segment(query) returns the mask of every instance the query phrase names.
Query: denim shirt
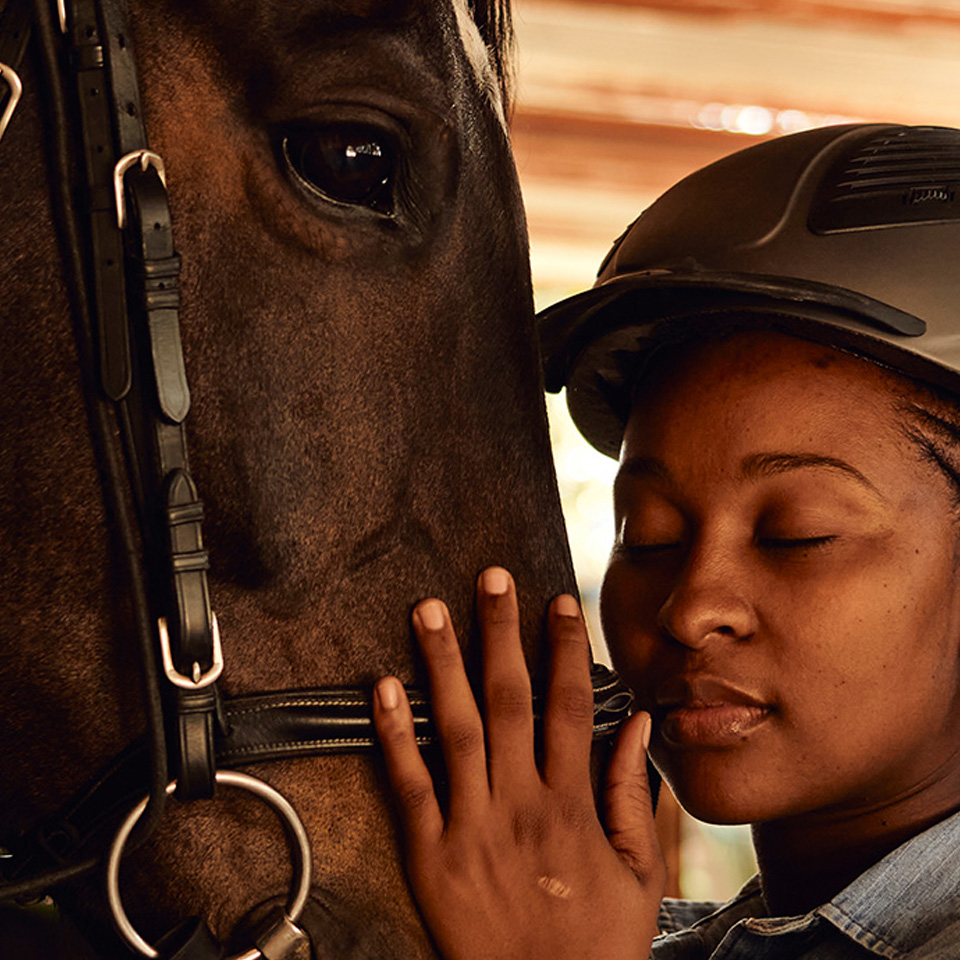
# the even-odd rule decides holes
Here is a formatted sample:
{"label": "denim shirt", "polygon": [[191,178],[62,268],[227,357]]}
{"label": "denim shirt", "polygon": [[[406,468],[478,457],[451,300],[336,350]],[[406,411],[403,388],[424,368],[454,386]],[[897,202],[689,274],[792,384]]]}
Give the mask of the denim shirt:
{"label": "denim shirt", "polygon": [[904,843],[861,875],[827,903],[802,916],[770,918],[765,911],[758,878],[751,879],[736,897],[724,904],[664,899],[660,915],[661,935],[653,941],[653,960],[870,960],[877,957],[898,960],[960,960],[960,812]]}

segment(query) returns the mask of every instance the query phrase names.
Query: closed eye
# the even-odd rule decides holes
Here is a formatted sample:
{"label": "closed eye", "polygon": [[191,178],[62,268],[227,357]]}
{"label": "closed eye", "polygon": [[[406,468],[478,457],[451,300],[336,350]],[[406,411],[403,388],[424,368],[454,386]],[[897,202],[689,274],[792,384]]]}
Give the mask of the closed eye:
{"label": "closed eye", "polygon": [[761,537],[757,539],[758,545],[766,549],[779,550],[789,550],[796,549],[803,550],[823,547],[837,539],[836,534],[810,537]]}
{"label": "closed eye", "polygon": [[679,549],[682,544],[678,541],[667,541],[669,542],[631,543],[618,543],[616,547],[617,551],[621,552],[626,556],[631,558],[650,557],[659,554],[667,553],[672,550]]}

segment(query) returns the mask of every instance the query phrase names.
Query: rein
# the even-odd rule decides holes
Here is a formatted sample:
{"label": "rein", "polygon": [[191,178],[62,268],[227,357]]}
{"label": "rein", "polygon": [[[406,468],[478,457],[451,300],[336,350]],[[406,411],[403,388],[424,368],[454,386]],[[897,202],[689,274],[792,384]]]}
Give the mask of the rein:
{"label": "rein", "polygon": [[[125,0],[56,0],[56,20],[49,0],[8,0],[0,21],[0,141],[13,119],[22,88],[19,73],[31,31],[35,32],[43,70],[55,173],[52,186],[93,443],[132,604],[144,684],[147,735],[122,753],[51,820],[0,847],[0,901],[26,900],[94,870],[107,859],[108,899],[117,928],[129,946],[147,958],[219,957],[223,954],[203,920],[191,918],[153,947],[142,939],[125,916],[118,887],[119,863],[129,836],[131,847],[142,843],[158,825],[170,793],[181,801],[212,797],[218,783],[251,791],[279,814],[293,839],[296,886],[284,910],[243,959],[284,960],[306,936],[297,925],[309,888],[311,855],[305,832],[290,804],[267,783],[228,768],[274,759],[346,752],[372,752],[376,747],[369,691],[360,689],[303,689],[224,698],[216,684],[224,665],[207,579],[209,562],[202,536],[203,505],[190,473],[184,425],[190,403],[178,321],[180,259],[174,248],[162,157],[150,150],[144,128]],[[633,696],[612,671],[594,664],[594,738],[611,735],[629,712]],[[408,687],[418,744],[436,743],[427,696]],[[117,830],[108,854],[88,852],[107,828]],[[535,696],[534,715],[541,717],[543,702]]]}

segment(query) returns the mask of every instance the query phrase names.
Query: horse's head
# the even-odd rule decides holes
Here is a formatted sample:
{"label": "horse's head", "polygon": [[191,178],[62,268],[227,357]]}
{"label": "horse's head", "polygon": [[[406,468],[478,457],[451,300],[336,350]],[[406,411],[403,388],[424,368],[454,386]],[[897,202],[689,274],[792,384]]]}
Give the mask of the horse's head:
{"label": "horse's head", "polygon": [[[225,694],[346,684],[362,687],[387,670],[415,679],[407,613],[426,594],[446,597],[464,638],[470,631],[473,580],[484,564],[500,562],[516,573],[532,645],[547,597],[573,586],[550,464],[534,338],[524,222],[505,120],[508,15],[501,3],[427,0],[155,0],[134,4],[131,20],[149,143],[165,160],[176,248],[183,257],[181,331],[193,403],[187,426],[193,475],[206,506],[204,533],[211,555],[210,590],[223,638]],[[145,726],[139,664],[129,641],[132,616],[111,538],[77,356],[58,208],[50,200],[52,137],[35,49],[23,68],[25,94],[0,147],[0,288],[3,292],[0,548],[0,730],[0,842],[50,817]],[[341,757],[288,760],[256,768],[300,810],[313,843],[316,892],[304,916],[320,956],[422,956],[431,952],[405,888],[390,816],[370,761]],[[282,835],[268,812],[228,792],[213,802],[171,806],[155,838],[125,864],[122,885],[130,914],[149,941],[187,914],[200,913],[222,937],[259,901],[284,895],[290,874]],[[103,919],[94,881],[62,897]]]}

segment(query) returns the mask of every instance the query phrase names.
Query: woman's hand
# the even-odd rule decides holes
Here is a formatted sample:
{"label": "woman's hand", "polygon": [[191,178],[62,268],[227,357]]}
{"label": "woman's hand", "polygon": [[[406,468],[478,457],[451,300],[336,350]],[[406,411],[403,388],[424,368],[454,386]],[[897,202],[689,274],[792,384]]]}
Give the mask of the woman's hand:
{"label": "woman's hand", "polygon": [[633,716],[623,729],[609,769],[606,796],[609,837],[596,816],[589,769],[593,706],[588,639],[575,598],[561,595],[551,605],[547,624],[551,654],[542,769],[535,762],[531,687],[520,643],[516,594],[508,572],[490,567],[479,578],[477,605],[483,644],[484,725],[472,694],[446,607],[438,599],[421,602],[412,617],[429,674],[436,720],[449,780],[449,805],[444,816],[414,738],[412,716],[400,681],[388,676],[376,688],[374,715],[408,842],[408,874],[425,920],[445,960],[640,960],[648,956],[664,882],[664,869],[656,841],[645,766],[650,719],[646,713]]}

